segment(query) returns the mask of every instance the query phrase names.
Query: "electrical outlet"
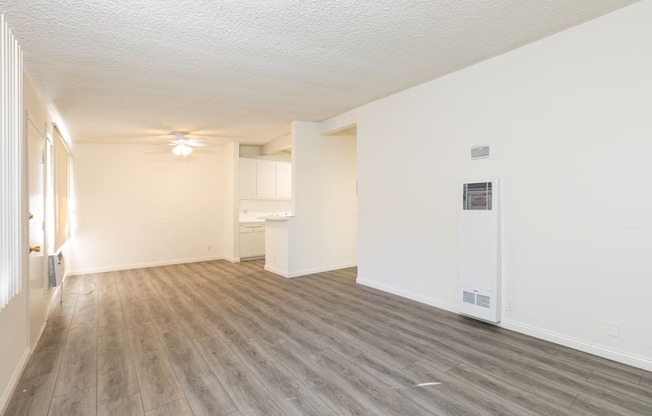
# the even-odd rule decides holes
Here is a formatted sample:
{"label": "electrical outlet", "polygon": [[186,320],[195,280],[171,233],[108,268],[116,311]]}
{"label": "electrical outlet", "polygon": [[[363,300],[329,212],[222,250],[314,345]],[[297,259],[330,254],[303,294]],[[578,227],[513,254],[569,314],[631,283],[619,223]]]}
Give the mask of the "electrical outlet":
{"label": "electrical outlet", "polygon": [[209,244],[209,246],[207,246],[207,252],[209,252],[213,249],[212,248]]}
{"label": "electrical outlet", "polygon": [[510,300],[508,300],[506,304],[506,310],[509,311],[513,311],[513,302]]}

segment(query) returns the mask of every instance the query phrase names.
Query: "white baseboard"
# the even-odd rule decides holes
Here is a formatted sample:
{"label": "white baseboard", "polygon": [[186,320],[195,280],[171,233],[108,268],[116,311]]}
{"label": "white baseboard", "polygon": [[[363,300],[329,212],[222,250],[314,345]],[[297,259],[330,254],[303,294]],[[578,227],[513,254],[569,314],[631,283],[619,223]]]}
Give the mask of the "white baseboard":
{"label": "white baseboard", "polygon": [[413,292],[402,289],[388,284],[377,282],[357,276],[356,283],[373,288],[409,299],[445,310],[451,312],[458,313],[457,305],[449,303],[433,297],[429,297]]}
{"label": "white baseboard", "polygon": [[164,266],[198,262],[220,260],[232,261],[236,260],[226,256],[221,255],[219,256],[214,256],[178,259],[149,262],[127,264],[121,265],[116,265],[86,268],[82,269],[72,269],[67,272],[67,276],[81,275],[85,274],[109,272],[115,271],[137,269],[142,268]]}
{"label": "white baseboard", "polygon": [[[37,345],[42,335],[47,324],[48,319],[50,314],[52,310],[55,306],[59,299],[58,294],[59,296],[61,286],[56,286],[58,287],[53,288],[52,294],[48,302],[46,309],[45,320],[42,324],[37,336],[36,342],[32,343],[30,339],[30,344]],[[0,415],[2,414],[0,411]],[[64,277],[65,279],[65,274]],[[30,353],[31,355],[31,350]]]}
{"label": "white baseboard", "polygon": [[291,272],[287,270],[283,270],[267,264],[265,264],[264,269],[271,272],[287,278],[291,278],[298,277],[335,270],[357,266],[357,262],[348,262],[344,263],[332,265],[313,268],[309,268]]}
{"label": "white baseboard", "polygon": [[643,369],[647,371],[652,371],[652,360],[647,358],[617,351],[595,344],[561,334],[549,331],[518,322],[504,319],[497,325],[503,328],[548,341],[574,349]]}
{"label": "white baseboard", "polygon": [[264,267],[264,270],[268,271],[275,274],[279,275],[283,277],[289,278],[290,277],[287,271],[288,270],[283,270],[279,268],[274,268],[276,267],[272,266],[266,264]]}
{"label": "white baseboard", "polygon": [[294,278],[292,277],[297,277],[336,270],[353,267],[357,266],[357,261],[348,262],[312,268],[308,268],[292,271],[287,277]]}
{"label": "white baseboard", "polygon": [[[542,329],[514,321],[503,319],[497,326],[520,333],[548,341],[591,354],[649,371],[652,371],[652,360],[647,358],[614,350],[595,344],[576,339],[565,335]],[[358,277],[357,283],[406,298],[451,312],[459,314],[457,305],[436,298],[428,297],[393,286]]]}
{"label": "white baseboard", "polygon": [[[47,307],[46,314],[46,320],[47,320],[52,310],[59,301],[60,297],[61,285],[53,288],[53,292]],[[67,276],[65,273],[62,278],[62,282],[64,281]]]}
{"label": "white baseboard", "polygon": [[28,345],[24,351],[5,389],[0,397],[0,415],[4,414],[23,373],[24,370],[30,357],[30,349]]}

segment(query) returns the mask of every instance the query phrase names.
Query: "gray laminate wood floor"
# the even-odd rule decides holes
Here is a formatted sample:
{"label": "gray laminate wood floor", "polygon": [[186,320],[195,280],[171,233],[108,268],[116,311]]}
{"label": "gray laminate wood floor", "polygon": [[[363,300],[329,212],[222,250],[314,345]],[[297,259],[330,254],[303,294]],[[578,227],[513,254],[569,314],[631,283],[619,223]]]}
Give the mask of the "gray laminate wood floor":
{"label": "gray laminate wood floor", "polygon": [[355,268],[288,280],[264,271],[261,260],[236,264],[216,261],[73,277],[66,281],[64,302],[54,310],[8,408],[7,415],[146,415],[150,416],[217,415],[573,415],[652,415],[652,377],[651,373],[474,321],[402,298],[355,284]]}

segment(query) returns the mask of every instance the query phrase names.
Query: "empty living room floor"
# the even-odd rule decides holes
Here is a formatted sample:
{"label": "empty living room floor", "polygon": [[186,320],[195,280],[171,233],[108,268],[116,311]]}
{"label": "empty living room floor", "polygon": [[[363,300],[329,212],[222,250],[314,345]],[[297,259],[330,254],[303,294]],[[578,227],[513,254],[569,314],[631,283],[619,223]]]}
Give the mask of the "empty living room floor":
{"label": "empty living room floor", "polygon": [[652,373],[637,369],[466,318],[396,296],[355,284],[356,269],[341,270],[288,280],[264,271],[261,260],[236,264],[214,261],[71,277],[66,280],[63,304],[54,309],[5,415],[234,415],[519,415],[652,415]]}

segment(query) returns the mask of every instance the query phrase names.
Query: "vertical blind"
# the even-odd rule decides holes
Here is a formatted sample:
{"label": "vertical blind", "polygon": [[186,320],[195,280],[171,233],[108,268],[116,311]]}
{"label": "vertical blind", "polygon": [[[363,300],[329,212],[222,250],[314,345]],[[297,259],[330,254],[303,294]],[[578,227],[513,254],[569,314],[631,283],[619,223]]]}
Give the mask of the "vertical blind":
{"label": "vertical blind", "polygon": [[22,50],[5,22],[4,15],[0,15],[0,144],[0,309],[4,308],[14,296],[20,292],[21,288],[21,178],[20,174],[22,169],[21,156],[23,152],[22,146],[23,122],[22,99]]}
{"label": "vertical blind", "polygon": [[62,137],[56,126],[54,130],[53,152],[54,172],[55,224],[55,242],[54,251],[57,252],[69,238],[69,224],[68,219],[69,197],[70,171],[69,173],[70,163],[70,155]]}

